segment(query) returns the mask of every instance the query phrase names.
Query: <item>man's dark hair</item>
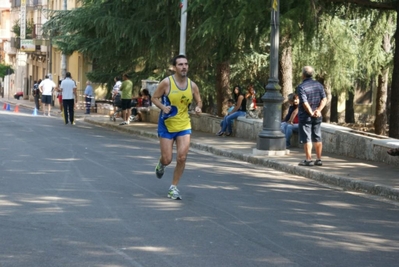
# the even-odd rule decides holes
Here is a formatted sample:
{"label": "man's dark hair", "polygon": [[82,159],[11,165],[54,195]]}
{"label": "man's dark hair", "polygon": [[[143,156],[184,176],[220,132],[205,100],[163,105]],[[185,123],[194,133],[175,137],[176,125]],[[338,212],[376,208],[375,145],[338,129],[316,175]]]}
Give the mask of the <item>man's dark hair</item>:
{"label": "man's dark hair", "polygon": [[234,99],[228,99],[227,102],[234,104],[235,100],[234,102]]}
{"label": "man's dark hair", "polygon": [[177,59],[183,58],[187,59],[188,58],[184,55],[179,55],[175,56],[172,60],[172,65],[175,66],[176,66],[177,62]]}
{"label": "man's dark hair", "polygon": [[130,78],[128,74],[127,75],[126,73],[122,75],[128,79]]}
{"label": "man's dark hair", "polygon": [[70,72],[66,72],[66,77],[71,78],[71,73]]}
{"label": "man's dark hair", "polygon": [[45,79],[48,79],[49,77],[49,75],[45,75]]}
{"label": "man's dark hair", "polygon": [[115,78],[116,81],[120,81],[122,79],[118,76],[116,77]]}

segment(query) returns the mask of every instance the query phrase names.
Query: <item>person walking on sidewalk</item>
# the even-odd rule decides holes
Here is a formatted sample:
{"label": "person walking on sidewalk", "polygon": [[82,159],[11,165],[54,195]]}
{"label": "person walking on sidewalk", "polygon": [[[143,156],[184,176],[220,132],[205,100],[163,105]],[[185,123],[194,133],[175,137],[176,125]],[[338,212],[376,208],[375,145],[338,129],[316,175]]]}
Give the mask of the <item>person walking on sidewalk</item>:
{"label": "person walking on sidewalk", "polygon": [[129,80],[129,76],[126,74],[124,74],[122,79],[124,79],[120,88],[121,94],[122,117],[124,121],[119,125],[128,125],[130,122],[131,99],[132,97],[133,83]]}
{"label": "person walking on sidewalk", "polygon": [[86,112],[83,114],[90,114],[91,103],[93,94],[93,87],[92,89],[91,81],[87,81],[86,83],[86,87],[84,93],[85,102]]}
{"label": "person walking on sidewalk", "polygon": [[[312,79],[314,72],[313,66],[304,66],[302,72],[302,83],[296,88],[299,99],[298,115],[299,119],[299,133],[300,143],[304,145],[304,150],[306,158],[305,160],[299,163],[299,165],[304,166],[322,165],[321,157],[322,155],[322,143],[321,128],[322,116],[321,112],[325,105],[327,100],[324,88],[322,84]],[[314,142],[316,154],[316,161],[312,162],[312,142]]]}
{"label": "person walking on sidewalk", "polygon": [[56,87],[55,83],[51,80],[49,79],[49,75],[46,75],[44,80],[39,84],[39,89],[42,95],[43,115],[46,115],[46,112],[45,107],[47,107],[47,115],[50,116],[52,99],[52,93],[54,88],[56,88]]}
{"label": "person walking on sidewalk", "polygon": [[167,195],[170,198],[176,200],[182,199],[177,186],[184,171],[187,156],[190,144],[191,125],[188,108],[194,97],[196,103],[195,112],[198,114],[202,112],[202,102],[197,85],[187,77],[188,67],[188,61],[185,55],[179,55],[174,57],[172,63],[175,74],[165,78],[160,83],[154,93],[152,99],[153,104],[161,109],[158,124],[158,134],[160,142],[160,147],[161,155],[158,163],[155,169],[156,177],[162,178],[165,167],[171,163],[173,151],[173,145],[176,141],[177,156],[176,154],[176,166],[174,170],[172,182]]}
{"label": "person walking on sidewalk", "polygon": [[58,82],[57,97],[59,105],[60,110],[59,113],[62,114],[63,112],[63,103],[61,89],[60,90],[61,82],[63,81],[59,80]]}
{"label": "person walking on sidewalk", "polygon": [[61,91],[63,99],[64,114],[64,123],[67,124],[70,122],[73,126],[75,124],[74,117],[74,106],[77,101],[77,92],[76,94],[77,87],[75,82],[72,78],[70,72],[66,72],[66,77],[61,83]]}

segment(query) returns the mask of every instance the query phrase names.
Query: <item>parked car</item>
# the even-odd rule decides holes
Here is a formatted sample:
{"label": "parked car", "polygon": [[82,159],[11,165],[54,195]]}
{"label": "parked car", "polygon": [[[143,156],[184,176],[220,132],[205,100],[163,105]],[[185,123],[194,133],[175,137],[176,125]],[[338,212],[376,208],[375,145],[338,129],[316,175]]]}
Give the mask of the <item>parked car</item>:
{"label": "parked car", "polygon": [[14,98],[20,100],[23,96],[23,92],[18,92],[14,94]]}

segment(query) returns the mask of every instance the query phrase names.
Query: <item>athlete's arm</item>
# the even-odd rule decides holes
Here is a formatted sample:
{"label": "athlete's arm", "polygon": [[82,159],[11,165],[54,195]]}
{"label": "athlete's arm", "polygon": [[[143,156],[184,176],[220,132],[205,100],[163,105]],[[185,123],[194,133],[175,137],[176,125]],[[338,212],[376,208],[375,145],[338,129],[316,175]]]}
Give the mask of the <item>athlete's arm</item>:
{"label": "athlete's arm", "polygon": [[197,113],[201,113],[202,111],[202,101],[200,95],[198,86],[193,82],[192,83],[192,90],[195,101],[197,105],[196,104],[195,112]]}
{"label": "athlete's arm", "polygon": [[166,106],[161,103],[160,98],[169,93],[169,80],[168,78],[164,78],[159,84],[157,88],[153,94],[152,99],[152,103],[160,109],[166,114],[168,114],[169,113],[171,108],[170,106]]}

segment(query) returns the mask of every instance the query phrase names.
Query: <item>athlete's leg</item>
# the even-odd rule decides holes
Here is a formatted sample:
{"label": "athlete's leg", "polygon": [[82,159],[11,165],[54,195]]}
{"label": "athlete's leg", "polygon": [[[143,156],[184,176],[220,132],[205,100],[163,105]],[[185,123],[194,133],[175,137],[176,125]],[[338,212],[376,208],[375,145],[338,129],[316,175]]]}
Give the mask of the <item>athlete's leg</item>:
{"label": "athlete's leg", "polygon": [[163,166],[166,166],[170,164],[172,160],[173,152],[173,145],[174,141],[173,139],[163,138],[161,136],[160,141],[160,146],[161,154],[160,161]]}
{"label": "athlete's leg", "polygon": [[176,139],[177,156],[176,154],[176,165],[173,176],[172,185],[177,185],[184,171],[185,167],[186,160],[190,145],[190,134],[185,134],[187,135],[179,136]]}

